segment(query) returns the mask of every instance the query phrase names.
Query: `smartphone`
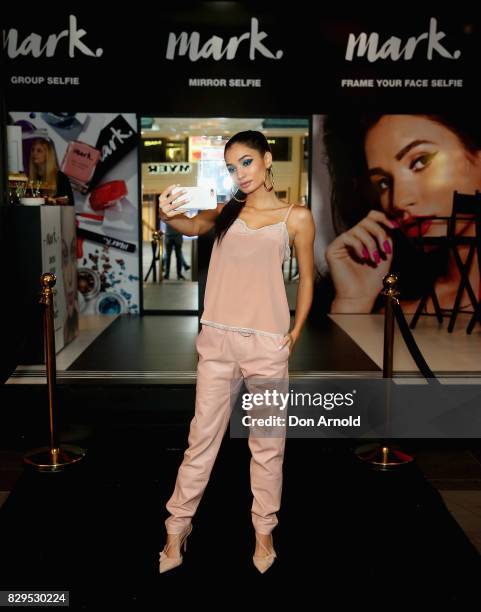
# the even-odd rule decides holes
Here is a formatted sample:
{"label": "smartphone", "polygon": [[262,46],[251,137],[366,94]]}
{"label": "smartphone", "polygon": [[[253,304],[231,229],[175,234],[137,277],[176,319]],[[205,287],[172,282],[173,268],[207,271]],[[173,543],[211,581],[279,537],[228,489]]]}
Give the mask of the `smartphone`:
{"label": "smartphone", "polygon": [[189,201],[175,210],[179,211],[200,210],[216,209],[217,205],[217,196],[215,188],[207,186],[196,186],[188,187],[180,186],[172,189],[172,194],[185,190],[186,193],[180,195],[174,202],[188,197]]}

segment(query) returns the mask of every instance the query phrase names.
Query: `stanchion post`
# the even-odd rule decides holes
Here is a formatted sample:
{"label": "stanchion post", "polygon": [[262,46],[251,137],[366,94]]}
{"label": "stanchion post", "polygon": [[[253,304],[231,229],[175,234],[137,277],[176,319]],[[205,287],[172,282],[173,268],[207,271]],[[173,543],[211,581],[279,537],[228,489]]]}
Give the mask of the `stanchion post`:
{"label": "stanchion post", "polygon": [[[164,276],[163,271],[163,259],[162,236],[162,232],[157,230],[153,232],[152,239],[156,243],[157,247],[156,251],[157,255],[156,257],[159,262],[159,282],[162,282]],[[155,283],[155,277],[154,280]]]}
{"label": "stanchion post", "polygon": [[157,271],[156,267],[157,251],[157,243],[153,235],[151,242],[152,254],[152,273],[153,277],[152,279],[154,283],[157,282]]}
{"label": "stanchion post", "polygon": [[42,289],[40,303],[44,306],[43,315],[43,323],[45,358],[49,408],[49,438],[50,446],[36,449],[29,452],[24,456],[24,462],[39,471],[60,471],[69,465],[79,462],[85,455],[84,449],[71,445],[67,445],[60,447],[58,443],[56,421],[56,362],[54,316],[54,306],[53,299],[56,280],[55,274],[46,273],[41,275],[41,283]]}
{"label": "stanchion post", "polygon": [[[398,298],[397,283],[398,279],[395,274],[390,273],[384,277],[383,282],[384,289],[382,293],[385,297],[384,339],[383,350],[383,378],[385,382],[385,397],[386,431],[390,434],[391,426],[391,389],[393,373],[394,345],[394,326],[395,320],[394,303]],[[386,443],[359,447],[355,453],[359,459],[381,470],[386,470],[403,466],[412,462],[414,458]]]}

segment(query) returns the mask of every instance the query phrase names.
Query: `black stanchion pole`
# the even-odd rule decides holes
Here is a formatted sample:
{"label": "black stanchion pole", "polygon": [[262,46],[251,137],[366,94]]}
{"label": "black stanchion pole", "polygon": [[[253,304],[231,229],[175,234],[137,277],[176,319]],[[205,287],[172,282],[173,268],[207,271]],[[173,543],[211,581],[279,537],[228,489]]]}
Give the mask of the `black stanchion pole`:
{"label": "black stanchion pole", "polygon": [[[391,390],[393,373],[394,341],[395,303],[398,303],[397,276],[389,273],[383,280],[384,289],[382,294],[386,296],[385,305],[384,334],[383,361],[383,377],[386,381],[385,395],[386,425],[386,434],[390,434],[391,426]],[[403,466],[412,462],[414,458],[385,442],[381,444],[363,446],[357,449],[355,454],[361,460],[379,469],[386,470]]]}
{"label": "black stanchion pole", "polygon": [[32,450],[24,456],[24,463],[38,471],[51,472],[57,472],[81,460],[85,455],[84,449],[71,445],[59,446],[57,435],[55,406],[56,400],[56,360],[54,319],[53,312],[54,308],[53,299],[54,292],[53,288],[56,282],[55,274],[46,273],[41,276],[42,291],[40,303],[44,305],[43,321],[44,325],[44,344],[49,406],[49,416],[50,446]]}
{"label": "black stanchion pole", "polygon": [[[152,260],[151,265],[144,279],[146,283],[152,271],[153,277],[153,282],[157,282],[157,276],[156,261],[160,261],[159,280],[160,282],[163,278],[162,271],[162,259],[163,255],[162,250],[160,247],[161,243],[161,233],[158,231],[154,231],[152,235],[151,245],[152,249]],[[157,252],[157,247],[159,247],[159,255]]]}
{"label": "black stanchion pole", "polygon": [[164,253],[163,242],[163,238],[164,234],[160,231],[155,231],[153,234],[153,239],[157,241],[158,247],[158,252],[157,259],[159,262],[159,282],[162,282],[164,277],[163,267]]}

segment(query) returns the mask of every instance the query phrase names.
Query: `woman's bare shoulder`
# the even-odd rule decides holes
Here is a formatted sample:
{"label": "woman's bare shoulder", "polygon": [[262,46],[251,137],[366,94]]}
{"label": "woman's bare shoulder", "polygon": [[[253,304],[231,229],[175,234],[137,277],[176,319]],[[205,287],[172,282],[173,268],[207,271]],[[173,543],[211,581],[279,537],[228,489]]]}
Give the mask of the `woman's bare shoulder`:
{"label": "woman's bare shoulder", "polygon": [[306,206],[299,203],[293,203],[292,208],[290,215],[296,224],[304,224],[313,222],[313,218],[311,210]]}

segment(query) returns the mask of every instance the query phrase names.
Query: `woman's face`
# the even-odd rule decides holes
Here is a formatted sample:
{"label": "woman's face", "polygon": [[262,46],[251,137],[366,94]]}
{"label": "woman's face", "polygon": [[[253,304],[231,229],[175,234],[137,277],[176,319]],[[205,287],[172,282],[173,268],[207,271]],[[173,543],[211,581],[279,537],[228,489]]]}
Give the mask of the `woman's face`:
{"label": "woman's face", "polygon": [[388,215],[396,217],[408,235],[418,235],[418,225],[413,220],[418,217],[427,217],[421,224],[421,232],[426,235],[440,235],[446,233],[446,221],[434,222],[429,216],[451,216],[454,191],[474,194],[477,189],[481,189],[481,153],[471,154],[453,131],[425,116],[415,115],[384,115],[367,133],[365,141],[365,153],[371,181],[379,195],[382,208]]}
{"label": "woman's face", "polygon": [[[77,258],[75,222],[71,223],[71,216],[66,214],[62,214],[62,265],[64,286],[68,316],[71,317],[74,311],[77,291],[77,271],[76,264]],[[61,211],[66,213],[71,211],[67,210]]]}
{"label": "woman's face", "polygon": [[37,165],[42,165],[46,163],[47,155],[47,151],[45,145],[41,143],[35,143],[32,147],[31,151],[31,155],[33,163]]}
{"label": "woman's face", "polygon": [[266,170],[272,163],[272,156],[269,152],[263,155],[258,151],[240,143],[235,143],[226,150],[225,155],[225,159],[227,170],[233,182],[243,193],[248,194],[252,193],[263,185],[266,178]]}

